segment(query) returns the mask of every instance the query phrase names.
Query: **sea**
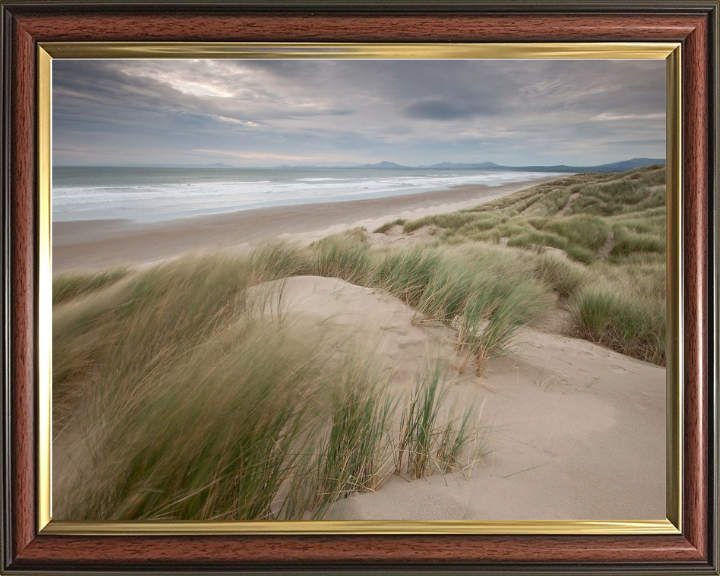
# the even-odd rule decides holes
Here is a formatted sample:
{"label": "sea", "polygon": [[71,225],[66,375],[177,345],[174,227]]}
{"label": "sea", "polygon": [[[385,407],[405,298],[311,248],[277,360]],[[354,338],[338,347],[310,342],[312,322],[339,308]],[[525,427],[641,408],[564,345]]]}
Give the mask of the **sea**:
{"label": "sea", "polygon": [[52,218],[54,222],[105,219],[126,219],[142,222],[149,222],[264,207],[342,201],[393,196],[448,189],[455,186],[473,184],[497,186],[507,182],[522,182],[553,175],[549,173],[469,170],[331,169],[257,169],[214,167],[80,167],[55,166],[52,172]]}

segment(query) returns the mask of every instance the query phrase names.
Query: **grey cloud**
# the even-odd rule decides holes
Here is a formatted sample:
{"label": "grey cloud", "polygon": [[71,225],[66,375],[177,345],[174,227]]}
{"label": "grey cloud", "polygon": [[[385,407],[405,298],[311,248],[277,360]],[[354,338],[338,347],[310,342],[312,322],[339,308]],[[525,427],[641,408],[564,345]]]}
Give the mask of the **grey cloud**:
{"label": "grey cloud", "polygon": [[[358,162],[388,160],[418,164],[442,161],[492,161],[509,164],[568,163],[575,158],[584,164],[623,159],[616,155],[651,156],[664,148],[665,71],[663,61],[374,61],[370,60],[72,61],[53,61],[53,126],[55,147],[113,151],[120,161],[131,161],[138,155],[170,159],[198,149],[297,154],[305,147],[314,149],[319,161],[334,154]],[[598,117],[624,120],[597,121]]]}
{"label": "grey cloud", "polygon": [[422,100],[414,103],[404,108],[403,112],[406,117],[418,119],[446,121],[474,117],[474,116],[491,114],[497,111],[497,108],[491,106],[486,109],[476,106],[460,106],[454,103],[438,99],[433,100]]}

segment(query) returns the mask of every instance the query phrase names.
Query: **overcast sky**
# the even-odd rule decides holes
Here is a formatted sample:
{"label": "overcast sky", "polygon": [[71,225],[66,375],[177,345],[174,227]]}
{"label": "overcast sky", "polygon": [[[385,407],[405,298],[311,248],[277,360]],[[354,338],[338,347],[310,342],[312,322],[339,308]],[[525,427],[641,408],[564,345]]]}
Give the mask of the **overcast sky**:
{"label": "overcast sky", "polygon": [[494,162],[506,165],[559,164],[594,165],[638,157],[665,158],[665,62],[661,60],[627,61],[534,61],[448,60],[420,61],[337,60],[53,60],[53,160],[55,165],[88,165],[130,163],[223,163],[241,166],[274,166],[282,164],[346,164],[391,161],[406,165],[425,165],[440,162]]}

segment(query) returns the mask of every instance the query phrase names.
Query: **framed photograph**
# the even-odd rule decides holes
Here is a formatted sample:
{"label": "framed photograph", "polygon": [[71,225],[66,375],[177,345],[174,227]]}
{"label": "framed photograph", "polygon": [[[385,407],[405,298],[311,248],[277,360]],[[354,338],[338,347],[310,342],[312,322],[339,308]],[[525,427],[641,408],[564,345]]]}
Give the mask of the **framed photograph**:
{"label": "framed photograph", "polygon": [[717,114],[717,2],[574,4],[328,4],[10,2],[3,2],[3,139],[4,441],[3,570],[9,573],[100,572],[428,572],[718,573],[716,274]]}

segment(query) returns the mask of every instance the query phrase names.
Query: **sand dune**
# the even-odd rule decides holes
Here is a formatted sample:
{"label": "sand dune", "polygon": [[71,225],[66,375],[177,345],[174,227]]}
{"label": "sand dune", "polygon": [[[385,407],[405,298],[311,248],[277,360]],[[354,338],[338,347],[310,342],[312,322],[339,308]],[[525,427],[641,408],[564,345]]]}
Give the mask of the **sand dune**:
{"label": "sand dune", "polygon": [[665,369],[608,350],[585,341],[526,327],[508,353],[491,363],[485,375],[478,378],[471,367],[460,377],[453,368],[456,331],[437,323],[423,324],[414,310],[395,297],[333,278],[297,277],[270,283],[254,289],[256,296],[283,292],[282,307],[298,325],[321,326],[329,345],[341,348],[358,339],[374,342],[385,369],[393,371],[392,390],[407,393],[428,358],[447,358],[447,377],[452,387],[451,399],[463,405],[475,400],[490,452],[468,478],[458,473],[410,481],[395,476],[377,492],[354,495],[337,505],[335,519],[419,520],[590,519],[665,519]]}
{"label": "sand dune", "polygon": [[[525,519],[642,520],[665,519],[666,389],[665,369],[562,334],[562,313],[521,330],[510,349],[490,363],[485,373],[477,378],[472,361],[463,374],[458,374],[457,331],[439,322],[424,322],[421,315],[402,301],[381,291],[359,286],[334,278],[303,276],[269,282],[250,289],[263,314],[276,314],[281,307],[292,327],[321,333],[328,350],[340,355],[354,350],[373,355],[371,360],[390,377],[391,393],[408,395],[423,369],[444,359],[449,390],[448,405],[477,406],[477,424],[482,430],[487,454],[468,475],[436,473],[413,482],[395,475],[375,493],[355,494],[337,504],[332,518],[352,520],[521,520]],[[221,248],[244,251],[261,242],[278,238],[305,245],[322,237],[360,225],[370,230],[396,218],[416,218],[473,206],[538,183],[525,182],[495,187],[461,187],[453,190],[402,197],[265,209],[143,225],[123,221],[62,223],[54,225],[53,272],[121,264],[146,265],[193,250],[212,251]],[[367,234],[373,248],[408,247],[435,239],[432,226],[405,233],[398,227],[383,234]]]}

